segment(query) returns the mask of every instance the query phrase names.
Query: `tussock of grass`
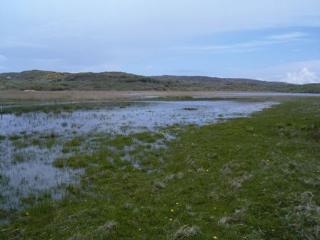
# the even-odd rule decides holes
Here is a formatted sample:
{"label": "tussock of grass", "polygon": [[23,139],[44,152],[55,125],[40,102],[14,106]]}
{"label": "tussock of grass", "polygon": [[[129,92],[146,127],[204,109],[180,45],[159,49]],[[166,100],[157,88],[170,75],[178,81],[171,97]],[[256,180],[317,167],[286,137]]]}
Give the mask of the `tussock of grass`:
{"label": "tussock of grass", "polygon": [[199,227],[195,226],[189,226],[185,225],[181,227],[180,227],[174,235],[173,239],[176,240],[191,239],[197,236],[198,235],[200,235],[200,231]]}
{"label": "tussock of grass", "polygon": [[[29,215],[22,213],[15,216],[10,224],[1,226],[0,239],[100,239],[168,239],[319,239],[320,171],[320,148],[317,134],[320,124],[320,102],[315,98],[284,103],[245,119],[237,119],[214,125],[200,127],[188,127],[179,132],[176,127],[170,128],[178,137],[169,143],[166,149],[146,148],[139,148],[131,154],[140,161],[140,168],[134,167],[131,162],[121,159],[121,152],[127,146],[136,144],[136,136],[123,136],[116,139],[102,139],[93,153],[64,160],[57,164],[61,167],[69,166],[86,168],[80,186],[69,186],[67,196],[61,201],[46,201],[27,210]],[[147,142],[154,141],[151,136],[139,136]],[[116,147],[114,152],[107,148],[108,144]]]}

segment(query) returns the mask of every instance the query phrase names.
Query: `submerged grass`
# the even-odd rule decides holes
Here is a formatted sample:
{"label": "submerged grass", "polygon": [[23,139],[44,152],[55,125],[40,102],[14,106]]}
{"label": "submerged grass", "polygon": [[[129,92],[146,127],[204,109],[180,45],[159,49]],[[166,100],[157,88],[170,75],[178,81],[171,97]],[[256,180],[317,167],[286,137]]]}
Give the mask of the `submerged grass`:
{"label": "submerged grass", "polygon": [[[57,167],[86,168],[80,185],[68,186],[66,197],[60,201],[47,200],[14,216],[11,223],[0,227],[0,239],[236,239],[320,239],[320,164],[320,99],[302,99],[298,101],[290,101],[256,114],[249,118],[232,120],[214,125],[201,127],[189,126],[180,131],[175,127],[170,128],[176,135],[176,139],[167,143],[168,147],[164,149],[141,147],[141,143],[153,143],[162,138],[163,134],[157,135],[145,133],[139,135],[121,136],[113,139],[99,138],[95,144],[95,151],[90,154],[79,154],[67,159],[61,159],[54,162]],[[138,169],[132,163],[121,158],[125,148],[136,143],[138,138],[140,144],[137,148],[129,149],[132,157],[139,160],[141,165]],[[79,143],[72,139],[68,147],[76,147]],[[106,146],[114,146],[115,152]]]}

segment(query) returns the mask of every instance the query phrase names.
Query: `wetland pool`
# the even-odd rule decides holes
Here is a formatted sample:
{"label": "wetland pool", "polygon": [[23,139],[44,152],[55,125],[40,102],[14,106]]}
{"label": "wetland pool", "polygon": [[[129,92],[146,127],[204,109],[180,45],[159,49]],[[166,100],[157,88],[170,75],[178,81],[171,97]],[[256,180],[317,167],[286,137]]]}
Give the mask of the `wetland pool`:
{"label": "wetland pool", "polygon": [[69,112],[33,112],[0,114],[0,209],[16,209],[23,206],[22,199],[50,191],[51,197],[58,198],[63,197],[64,187],[69,184],[76,184],[83,170],[53,167],[54,159],[71,156],[72,152],[63,152],[63,144],[76,137],[87,139],[96,134],[103,134],[112,136],[119,135],[126,135],[134,133],[152,131],[156,132],[161,129],[175,125],[202,125],[215,123],[221,120],[248,116],[253,113],[273,106],[276,102],[260,102],[228,101],[222,100],[218,101],[154,101],[132,102],[126,105],[116,103],[112,106],[101,106],[97,109],[80,109]]}

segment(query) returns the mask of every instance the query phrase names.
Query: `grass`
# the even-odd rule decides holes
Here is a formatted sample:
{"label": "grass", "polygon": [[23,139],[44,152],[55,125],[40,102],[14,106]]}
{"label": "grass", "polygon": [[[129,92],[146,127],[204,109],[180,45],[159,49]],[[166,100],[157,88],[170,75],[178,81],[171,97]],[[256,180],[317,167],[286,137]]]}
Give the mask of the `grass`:
{"label": "grass", "polygon": [[[120,136],[114,139],[101,137],[96,139],[94,152],[64,159],[55,163],[57,167],[85,168],[80,185],[68,186],[66,197],[60,201],[46,200],[35,206],[19,213],[13,217],[10,224],[0,226],[0,239],[291,239],[319,239],[320,209],[320,103],[319,99],[302,99],[295,101],[290,101],[253,115],[251,118],[241,118],[203,127],[190,126],[179,130],[174,127],[167,131],[175,131],[176,139],[167,143],[168,148],[146,148],[144,144],[153,143],[163,138],[164,134],[156,135],[149,133],[127,136]],[[127,146],[136,146],[129,149],[132,157],[139,160],[140,167],[134,167],[131,162],[121,159]],[[68,144],[72,147],[79,144],[75,139]],[[114,146],[115,151],[110,150],[107,146]]]}
{"label": "grass", "polygon": [[[57,135],[56,137],[54,133],[45,134],[38,136],[30,134],[23,133],[19,135],[12,135],[7,138],[12,142],[12,143],[16,149],[20,149],[25,148],[32,146],[37,146],[43,148],[51,149],[57,142]],[[6,137],[1,138],[1,135],[0,137],[0,141],[6,139]]]}

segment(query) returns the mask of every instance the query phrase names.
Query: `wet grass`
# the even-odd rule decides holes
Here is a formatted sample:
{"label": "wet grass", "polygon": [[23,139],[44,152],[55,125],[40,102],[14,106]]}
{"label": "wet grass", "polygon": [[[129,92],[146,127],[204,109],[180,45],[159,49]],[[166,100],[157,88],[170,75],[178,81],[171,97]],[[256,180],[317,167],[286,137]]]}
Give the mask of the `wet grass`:
{"label": "wet grass", "polygon": [[[21,133],[23,134],[17,135],[12,135],[8,137],[8,138],[16,149],[20,149],[32,146],[36,146],[49,149],[56,145],[57,141],[57,137],[54,133],[38,135],[26,134]],[[3,140],[7,139],[4,136],[2,140]],[[1,138],[0,136],[0,140],[1,142]]]}
{"label": "wet grass", "polygon": [[[80,185],[68,186],[66,196],[62,201],[44,200],[39,204],[15,215],[10,224],[0,226],[0,239],[294,239],[319,239],[320,209],[320,103],[319,99],[302,99],[298,101],[290,101],[255,114],[250,118],[240,118],[213,125],[201,127],[192,126],[181,128],[174,126],[167,130],[176,136],[175,140],[166,142],[167,148],[155,148],[151,145],[162,139],[166,133],[153,134],[147,133],[113,138],[98,136],[92,142],[94,151],[89,154],[78,154],[55,162],[56,167],[84,168],[85,172],[82,177]],[[124,159],[125,153],[129,153],[130,157],[139,161],[139,167],[135,167],[132,162]],[[80,140],[73,139],[68,143],[71,148],[78,146]]]}
{"label": "wet grass", "polygon": [[[86,143],[84,144],[85,139],[77,137],[65,143],[62,151],[65,153],[73,153],[73,155],[69,157],[58,158],[53,163],[55,167],[60,168],[68,167],[76,169],[85,168],[91,165],[95,166],[102,163],[102,162],[108,166],[117,167],[135,164],[143,164],[145,170],[148,166],[147,161],[151,161],[155,156],[159,157],[159,151],[165,148],[165,142],[166,142],[164,133],[159,133],[143,132],[130,135],[115,135],[117,136],[105,135],[97,136],[87,139]],[[155,163],[151,164],[154,168],[154,164],[160,159],[155,159]],[[158,151],[154,151],[156,148]]]}

